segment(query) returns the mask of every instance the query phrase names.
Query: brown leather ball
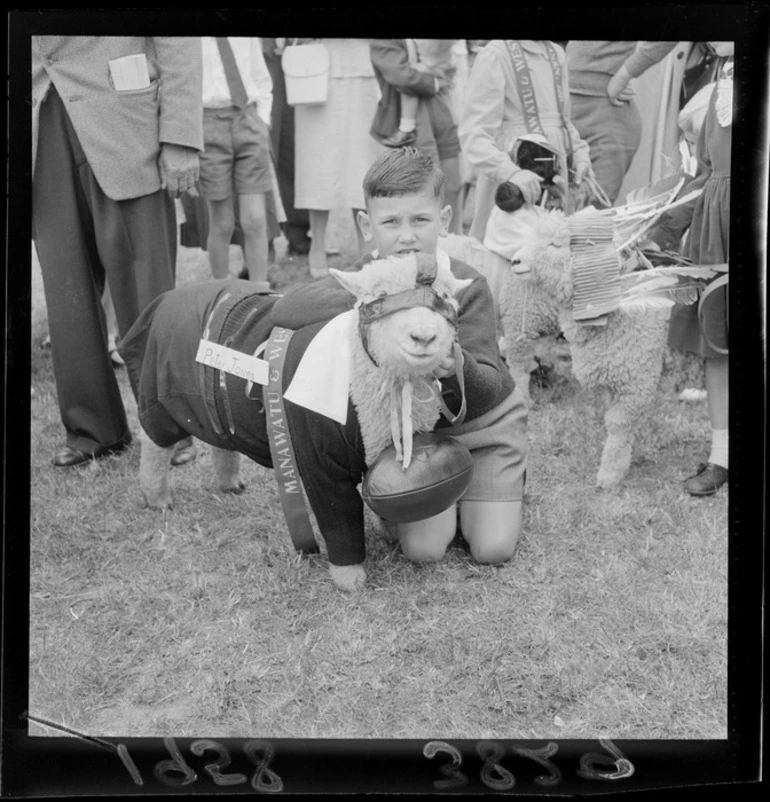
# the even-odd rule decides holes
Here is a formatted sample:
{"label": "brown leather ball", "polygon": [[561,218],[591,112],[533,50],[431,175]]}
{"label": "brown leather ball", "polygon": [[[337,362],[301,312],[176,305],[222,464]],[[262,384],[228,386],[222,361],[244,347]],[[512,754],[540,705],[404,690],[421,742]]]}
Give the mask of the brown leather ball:
{"label": "brown leather ball", "polygon": [[374,512],[390,522],[405,523],[427,519],[445,510],[461,498],[469,486],[473,467],[473,459],[467,448],[451,437],[432,433],[414,434],[412,460],[406,471],[397,459],[394,445],[386,447],[365,475],[362,484],[362,498]]}

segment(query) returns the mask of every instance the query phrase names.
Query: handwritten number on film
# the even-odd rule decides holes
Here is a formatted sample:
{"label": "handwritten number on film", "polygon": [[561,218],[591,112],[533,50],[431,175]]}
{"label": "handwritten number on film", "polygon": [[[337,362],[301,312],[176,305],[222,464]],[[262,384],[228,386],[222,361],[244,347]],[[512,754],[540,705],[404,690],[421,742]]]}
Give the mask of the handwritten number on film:
{"label": "handwritten number on film", "polygon": [[[257,791],[263,793],[277,793],[283,791],[283,783],[279,775],[268,767],[274,756],[274,749],[268,742],[253,740],[244,744],[243,751],[256,768],[251,780],[252,787]],[[193,754],[200,757],[208,750],[218,754],[218,759],[205,765],[204,769],[218,786],[231,786],[247,783],[248,777],[241,773],[225,773],[224,769],[230,766],[231,760],[230,754],[226,747],[213,740],[201,739],[192,743],[190,749]],[[189,785],[198,779],[198,775],[187,763],[172,738],[164,738],[164,744],[171,756],[170,760],[159,761],[154,768],[155,777],[168,786],[179,787]]]}
{"label": "handwritten number on film", "polygon": [[206,751],[213,751],[219,753],[219,759],[215,762],[206,764],[204,768],[216,785],[221,786],[230,786],[245,783],[248,778],[242,773],[224,774],[222,770],[228,767],[231,762],[230,755],[227,749],[220,744],[211,740],[204,739],[195,741],[190,747],[191,752],[198,757],[202,756]]}
{"label": "handwritten number on film", "polygon": [[468,777],[459,771],[459,767],[462,763],[462,756],[457,748],[443,741],[431,741],[424,746],[423,753],[427,758],[432,759],[440,752],[444,752],[450,755],[452,761],[451,765],[441,764],[439,768],[440,772],[449,779],[433,781],[434,787],[438,790],[448,790],[465,786],[468,782]]}
{"label": "handwritten number on film", "polygon": [[[581,777],[591,780],[597,779],[608,781],[626,779],[634,774],[634,766],[609,739],[600,739],[600,744],[610,754],[588,753],[582,756],[577,774]],[[483,740],[476,745],[476,752],[483,762],[479,778],[487,788],[500,791],[510,790],[516,783],[514,774],[500,764],[505,752],[504,748],[496,742]],[[452,762],[439,764],[439,770],[447,779],[436,780],[433,784],[436,790],[447,790],[464,786],[469,782],[468,778],[460,769],[463,760],[461,752],[451,744],[441,741],[430,741],[423,749],[423,755],[431,760],[441,752],[450,756]],[[550,760],[558,750],[556,742],[549,742],[546,746],[534,749],[512,746],[512,751],[516,754],[534,761],[545,768],[550,774],[536,776],[533,781],[540,786],[551,787],[558,785],[562,777],[560,769]],[[597,764],[612,764],[615,771],[602,771],[596,768]]]}

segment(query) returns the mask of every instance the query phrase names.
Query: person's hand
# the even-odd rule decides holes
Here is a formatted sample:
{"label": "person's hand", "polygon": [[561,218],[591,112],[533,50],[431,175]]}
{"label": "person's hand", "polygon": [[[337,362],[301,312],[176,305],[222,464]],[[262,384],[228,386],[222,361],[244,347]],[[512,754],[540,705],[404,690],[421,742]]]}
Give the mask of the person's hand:
{"label": "person's hand", "polygon": [[453,355],[448,355],[442,359],[441,363],[435,368],[432,374],[435,378],[440,379],[455,375],[455,360]]}
{"label": "person's hand", "polygon": [[616,106],[621,106],[632,98],[635,91],[628,86],[631,80],[631,76],[624,64],[621,66],[609,81],[607,88],[607,94],[612,104]]}
{"label": "person's hand", "polygon": [[515,185],[521,192],[526,204],[534,204],[538,202],[542,193],[542,179],[535,173],[531,171],[522,169],[515,173],[508,181]]}
{"label": "person's hand", "polygon": [[593,177],[593,173],[590,161],[581,161],[575,165],[575,181],[576,185],[580,186],[585,178]]}
{"label": "person's hand", "polygon": [[199,161],[197,149],[170,143],[162,143],[158,163],[161,180],[161,188],[166,189],[171,198],[177,198],[182,194],[187,193],[194,197],[198,196],[196,186],[199,176]]}

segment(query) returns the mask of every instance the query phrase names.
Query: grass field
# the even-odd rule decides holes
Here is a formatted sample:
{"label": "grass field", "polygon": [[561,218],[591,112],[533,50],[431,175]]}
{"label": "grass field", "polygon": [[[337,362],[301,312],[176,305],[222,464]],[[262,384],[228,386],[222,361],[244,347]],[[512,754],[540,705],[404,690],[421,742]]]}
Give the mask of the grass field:
{"label": "grass field", "polygon": [[[131,736],[314,738],[522,738],[713,739],[726,737],[727,579],[727,490],[705,499],[691,498],[680,483],[705,456],[709,427],[704,403],[683,404],[673,392],[664,393],[624,486],[610,493],[593,487],[604,435],[597,400],[570,381],[536,392],[541,403],[530,415],[531,452],[525,500],[524,533],[514,561],[497,567],[475,565],[460,538],[439,565],[414,565],[367,527],[368,584],[359,595],[345,596],[332,585],[323,556],[302,559],[289,546],[272,473],[254,464],[245,465],[246,493],[235,498],[212,489],[210,452],[202,445],[196,462],[174,470],[175,510],[163,515],[142,507],[137,481],[139,449],[72,471],[53,470],[49,460],[63,439],[48,351],[39,347],[46,327],[38,271],[33,267],[30,642],[29,712],[94,735]],[[280,243],[274,278],[278,288],[310,279],[305,258],[288,260]],[[356,242],[348,215],[333,215],[332,237],[343,253],[330,259],[332,267],[352,257]],[[207,278],[208,268],[203,251],[180,249],[179,283]],[[118,373],[133,432],[137,432],[135,407],[124,370]],[[33,725],[32,734],[53,735],[45,726]]]}

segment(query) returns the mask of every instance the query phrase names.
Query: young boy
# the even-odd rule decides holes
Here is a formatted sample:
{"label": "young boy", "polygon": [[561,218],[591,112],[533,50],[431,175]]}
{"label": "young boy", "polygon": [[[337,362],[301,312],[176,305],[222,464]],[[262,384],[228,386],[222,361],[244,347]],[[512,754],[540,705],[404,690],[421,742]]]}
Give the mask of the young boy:
{"label": "young boy", "polygon": [[208,252],[213,279],[229,277],[229,248],[235,223],[235,201],[233,195],[237,196],[238,214],[243,234],[243,253],[249,279],[258,284],[257,290],[268,291],[268,241],[266,211],[266,196],[273,188],[270,161],[269,128],[272,102],[272,80],[266,66],[259,39],[251,37],[202,37],[204,151],[200,158],[200,185],[209,216]]}
{"label": "young boy", "polygon": [[[473,283],[459,294],[458,340],[464,356],[463,375],[467,409],[465,421],[452,427],[442,417],[435,430],[454,437],[468,448],[476,461],[471,484],[459,503],[461,530],[476,561],[495,564],[512,558],[520,533],[523,482],[527,459],[526,408],[502,359],[497,346],[492,296],[485,279],[469,266],[450,258],[439,249],[439,235],[447,233],[451,218],[451,206],[443,204],[444,172],[429,156],[411,147],[385,152],[371,167],[364,178],[365,211],[359,212],[358,222],[365,239],[377,249],[352,268],[357,269],[372,258],[419,252],[434,254],[438,260],[447,259],[456,278],[473,278]],[[272,307],[273,324],[294,330],[329,319],[352,308],[355,299],[331,277],[291,290]],[[337,501],[337,527],[363,528],[362,504],[350,475],[329,452],[315,448],[311,463],[305,454],[302,476],[313,476],[308,496],[320,493]],[[406,556],[415,561],[437,561],[443,557],[456,532],[457,510],[454,506],[435,516],[415,523],[389,525]],[[455,363],[450,358],[437,372],[446,404],[454,415],[459,411],[463,393],[455,372]],[[362,452],[359,434],[353,437],[346,433],[346,450]]]}

